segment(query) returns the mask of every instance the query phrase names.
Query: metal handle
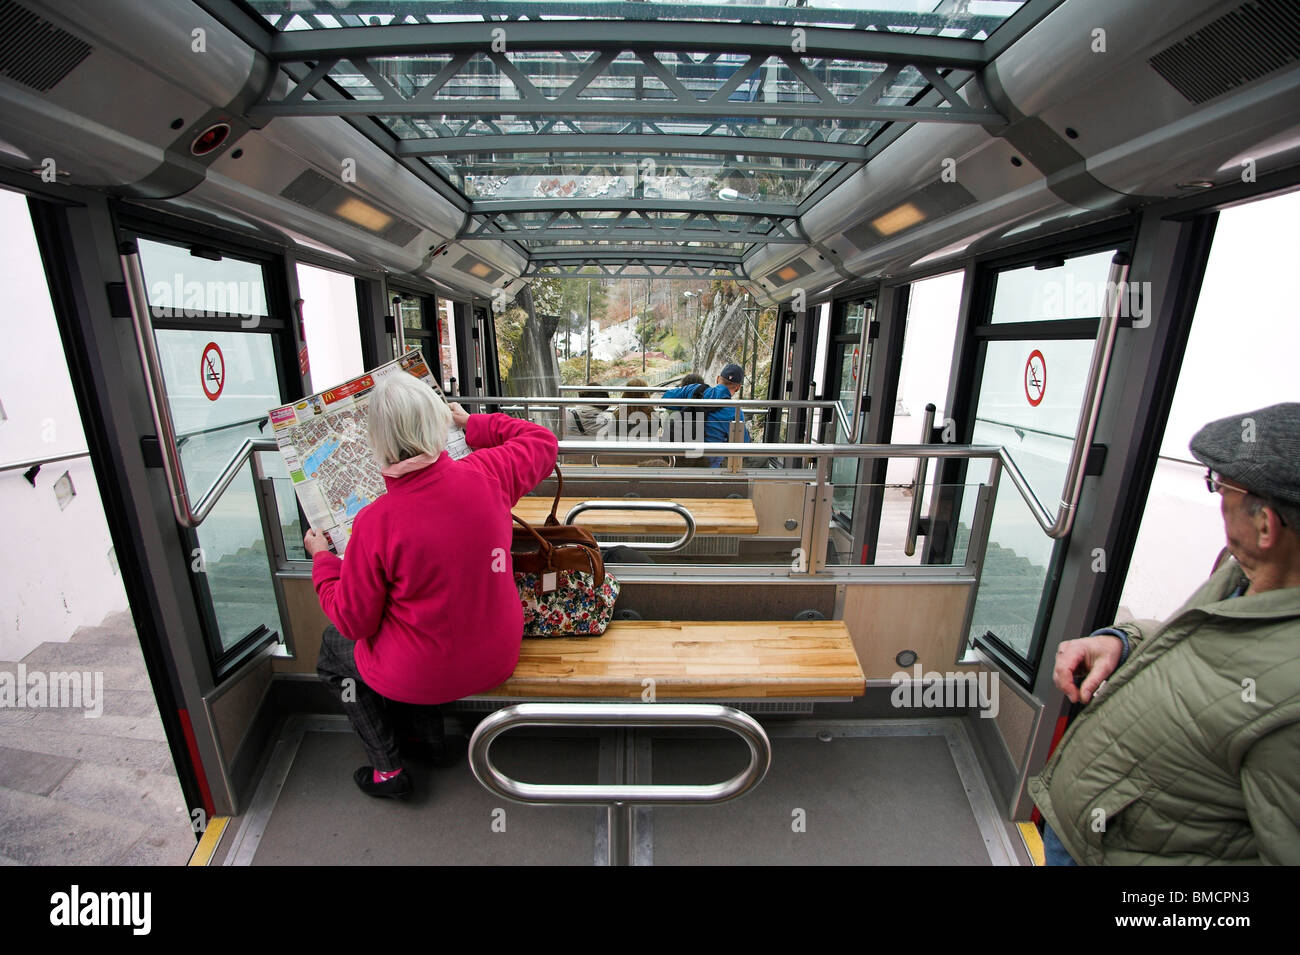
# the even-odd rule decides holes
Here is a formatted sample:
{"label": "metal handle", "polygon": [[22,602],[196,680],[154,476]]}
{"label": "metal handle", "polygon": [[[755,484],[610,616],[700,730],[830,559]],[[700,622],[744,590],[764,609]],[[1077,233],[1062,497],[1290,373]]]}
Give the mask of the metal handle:
{"label": "metal handle", "polygon": [[245,439],[214,482],[192,508],[184,480],[176,434],[167,397],[165,383],[149,317],[148,298],[138,251],[133,243],[124,243],[120,256],[130,303],[137,346],[146,377],[146,390],[161,450],[164,474],[171,497],[172,510],[178,523],[185,528],[197,528],[208,515],[254,452],[277,450],[276,441],[267,438]]}
{"label": "metal handle", "polygon": [[[714,804],[737,798],[761,783],[771,764],[771,743],[762,727],[751,716],[732,708],[716,704],[586,703],[524,703],[506,707],[485,718],[476,728],[469,743],[469,764],[477,780],[492,793],[520,802],[539,805],[633,805]],[[701,727],[727,730],[743,738],[750,750],[750,763],[741,773],[721,783],[701,785],[657,785],[653,784],[575,785],[523,783],[506,776],[493,765],[489,757],[490,746],[497,737],[512,728],[523,727]]]}
{"label": "metal handle", "polygon": [[678,540],[664,543],[624,542],[600,542],[601,548],[610,548],[618,546],[634,546],[640,550],[671,551],[681,550],[689,544],[696,532],[696,523],[692,513],[683,505],[677,502],[665,501],[641,501],[623,499],[619,500],[597,500],[580,502],[569,510],[563,520],[566,525],[574,524],[576,516],[589,510],[640,511],[669,511],[682,516],[686,526],[683,534]]}
{"label": "metal handle", "polygon": [[[923,492],[928,468],[928,458],[919,456],[912,489],[912,500],[904,551],[907,556],[913,556],[918,533]],[[930,443],[936,407],[932,402],[926,405],[923,422],[922,443]]]}

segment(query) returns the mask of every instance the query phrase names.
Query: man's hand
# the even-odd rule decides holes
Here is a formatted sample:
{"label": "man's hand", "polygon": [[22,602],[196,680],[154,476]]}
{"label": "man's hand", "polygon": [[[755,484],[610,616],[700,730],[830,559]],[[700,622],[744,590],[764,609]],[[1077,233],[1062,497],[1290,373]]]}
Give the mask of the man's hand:
{"label": "man's hand", "polygon": [[[1055,684],[1071,702],[1089,702],[1100,684],[1113,673],[1119,664],[1123,648],[1120,639],[1109,635],[1098,635],[1062,642],[1058,648],[1053,675]],[[1081,671],[1087,673],[1082,684],[1076,688],[1074,680],[1076,673]]]}
{"label": "man's hand", "polygon": [[463,430],[466,426],[468,419],[470,415],[457,402],[450,402],[448,406],[452,413],[452,420],[454,426]]}
{"label": "man's hand", "polygon": [[314,557],[317,553],[329,550],[329,544],[324,534],[312,527],[303,538],[304,547],[309,557]]}

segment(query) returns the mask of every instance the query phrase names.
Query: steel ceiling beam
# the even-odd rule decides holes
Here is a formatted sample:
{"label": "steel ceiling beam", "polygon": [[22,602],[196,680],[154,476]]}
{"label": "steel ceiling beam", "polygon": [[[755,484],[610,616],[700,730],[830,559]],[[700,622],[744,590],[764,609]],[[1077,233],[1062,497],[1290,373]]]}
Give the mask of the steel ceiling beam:
{"label": "steel ceiling beam", "polygon": [[[504,45],[508,51],[637,50],[692,53],[737,52],[782,55],[795,49],[789,26],[760,24],[664,21],[636,21],[632,27],[620,20],[550,21],[530,20],[370,26],[280,32],[273,37],[269,52],[273,61],[286,62],[336,57],[405,56],[434,53],[485,52]],[[806,27],[799,52],[818,57],[934,66],[980,68],[987,60],[982,41],[911,33]]]}
{"label": "steel ceiling beam", "polygon": [[[866,147],[847,143],[802,140],[709,135],[603,134],[504,134],[500,135],[474,135],[399,141],[396,151],[397,156],[453,155],[492,152],[525,153],[607,153],[617,156],[638,153],[748,155],[846,162],[864,162],[866,157]],[[674,157],[674,164],[689,165],[689,161]]]}
{"label": "steel ceiling beam", "polygon": [[[747,4],[721,4],[670,3],[655,3],[655,19],[699,21],[718,20],[778,24],[789,26],[807,23],[847,25],[858,29],[901,27],[912,29],[946,29],[963,28],[968,32],[992,32],[1006,20],[1000,17],[973,15],[952,16],[932,13]],[[507,5],[495,0],[403,0],[399,5],[387,0],[351,0],[346,7],[320,9],[315,12],[336,17],[398,15],[407,18],[431,16],[514,17],[536,18],[550,16],[607,18],[611,17],[640,22],[647,16],[645,4],[633,2],[567,2],[560,6],[552,2],[512,2]],[[303,13],[302,0],[281,0],[277,2],[258,2],[258,9],[262,14],[283,16]]]}
{"label": "steel ceiling beam", "polygon": [[[580,211],[628,211],[697,213],[794,219],[800,211],[796,204],[738,200],[732,201],[725,200],[623,199],[587,198],[582,200]],[[528,213],[559,210],[570,211],[576,208],[574,199],[507,199],[475,200],[469,209],[472,216],[502,213]]]}

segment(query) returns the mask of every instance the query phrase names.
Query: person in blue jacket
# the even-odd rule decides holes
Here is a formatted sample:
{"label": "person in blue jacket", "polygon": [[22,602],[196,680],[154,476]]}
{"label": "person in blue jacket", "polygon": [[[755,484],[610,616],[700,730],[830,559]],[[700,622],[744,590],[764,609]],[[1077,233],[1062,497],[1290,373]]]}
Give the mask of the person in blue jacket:
{"label": "person in blue jacket", "polygon": [[[744,420],[739,409],[720,407],[708,412],[705,422],[705,441],[710,442],[727,442],[729,425],[734,420]],[[740,391],[743,380],[743,369],[738,365],[733,363],[725,366],[717,379],[717,384],[706,391],[702,397],[706,399],[716,398],[730,400]],[[723,457],[708,458],[710,467],[722,467]],[[745,429],[743,441],[750,442],[750,436]]]}

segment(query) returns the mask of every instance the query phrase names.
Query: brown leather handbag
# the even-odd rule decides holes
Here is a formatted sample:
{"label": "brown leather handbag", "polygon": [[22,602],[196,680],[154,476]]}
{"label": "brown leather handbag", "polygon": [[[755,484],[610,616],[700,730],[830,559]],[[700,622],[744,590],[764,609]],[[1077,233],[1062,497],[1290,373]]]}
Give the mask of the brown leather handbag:
{"label": "brown leather handbag", "polygon": [[542,525],[532,525],[512,513],[515,524],[511,553],[513,569],[524,612],[524,637],[601,635],[609,624],[620,587],[617,580],[605,571],[599,546],[591,532],[582,527],[560,523],[556,513],[563,486],[563,477],[556,464],[557,489],[550,513]]}

